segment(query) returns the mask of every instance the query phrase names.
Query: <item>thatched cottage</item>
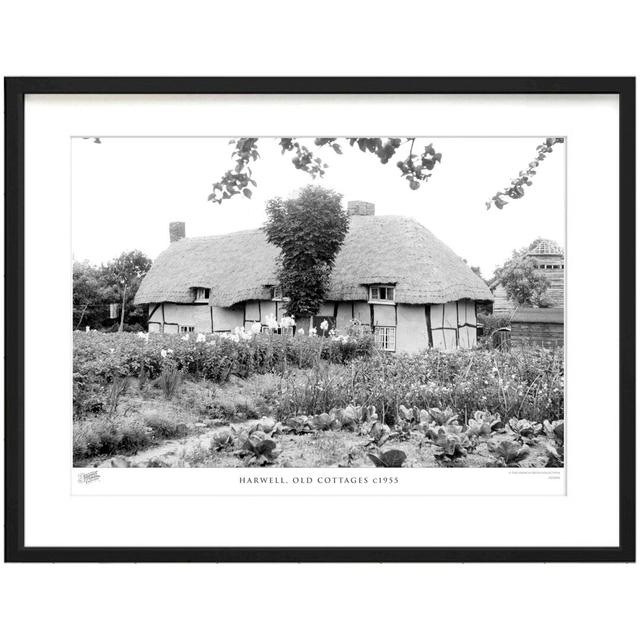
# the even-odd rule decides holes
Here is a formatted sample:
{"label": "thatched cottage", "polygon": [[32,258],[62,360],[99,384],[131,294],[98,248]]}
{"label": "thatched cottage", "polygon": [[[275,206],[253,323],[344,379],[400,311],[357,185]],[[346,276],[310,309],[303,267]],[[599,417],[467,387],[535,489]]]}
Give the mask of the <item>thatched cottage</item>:
{"label": "thatched cottage", "polygon": [[[325,319],[338,332],[348,329],[354,320],[372,330],[379,348],[391,351],[415,352],[430,347],[446,349],[473,347],[476,343],[476,302],[494,299],[488,287],[453,251],[415,220],[404,217],[374,215],[374,207],[370,203],[349,202],[351,218],[349,232],[335,262],[327,298],[315,317],[297,320],[297,330],[320,326]],[[135,302],[149,305],[149,331],[180,333],[199,332],[227,332],[239,327],[249,328],[255,322],[264,323],[270,314],[280,319],[286,312],[286,304],[276,278],[276,259],[280,250],[269,243],[260,229],[215,236],[195,238],[184,238],[184,223],[172,223],[170,231],[172,243],[159,256],[140,285]]]}

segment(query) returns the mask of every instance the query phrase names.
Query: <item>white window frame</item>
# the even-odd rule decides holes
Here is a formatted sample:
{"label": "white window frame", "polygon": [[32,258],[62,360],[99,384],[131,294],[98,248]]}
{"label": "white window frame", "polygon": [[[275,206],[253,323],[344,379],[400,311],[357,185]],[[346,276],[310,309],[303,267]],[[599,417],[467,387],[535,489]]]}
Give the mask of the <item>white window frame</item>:
{"label": "white window frame", "polygon": [[547,263],[540,263],[537,268],[543,270],[560,270],[564,269],[564,264],[562,263],[555,263],[551,264]]}
{"label": "white window frame", "polygon": [[195,296],[194,303],[208,303],[209,301],[210,290],[208,288],[200,287],[195,287]]}
{"label": "white window frame", "polygon": [[376,348],[386,351],[395,352],[396,350],[396,342],[397,332],[395,326],[382,326],[376,325],[374,328],[374,341]]}
{"label": "white window frame", "polygon": [[[369,288],[369,303],[382,304],[395,305],[395,285],[371,285]],[[380,291],[385,290],[385,298],[380,298]],[[391,298],[389,298],[389,292],[391,292]]]}
{"label": "white window frame", "polygon": [[281,285],[272,287],[271,296],[272,301],[279,302],[285,302],[290,301],[290,298],[283,295],[282,289]]}
{"label": "white window frame", "polygon": [[195,326],[187,325],[180,325],[179,328],[179,333],[182,334],[187,334],[195,332]]}

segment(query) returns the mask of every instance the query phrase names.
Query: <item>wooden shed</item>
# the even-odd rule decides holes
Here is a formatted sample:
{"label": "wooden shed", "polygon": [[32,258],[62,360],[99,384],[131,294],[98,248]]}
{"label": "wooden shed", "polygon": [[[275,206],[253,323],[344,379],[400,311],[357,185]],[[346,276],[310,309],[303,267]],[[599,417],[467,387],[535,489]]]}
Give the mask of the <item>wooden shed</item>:
{"label": "wooden shed", "polygon": [[564,310],[560,308],[532,308],[522,307],[515,312],[511,322],[511,343],[525,343],[536,344],[549,347],[564,345]]}

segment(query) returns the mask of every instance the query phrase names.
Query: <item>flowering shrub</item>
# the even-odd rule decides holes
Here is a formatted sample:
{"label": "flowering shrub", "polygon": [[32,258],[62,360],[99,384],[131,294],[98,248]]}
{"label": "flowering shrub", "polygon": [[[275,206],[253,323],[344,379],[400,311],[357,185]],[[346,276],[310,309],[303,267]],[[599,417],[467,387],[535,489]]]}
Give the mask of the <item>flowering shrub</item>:
{"label": "flowering shrub", "polygon": [[297,415],[328,415],[333,407],[368,406],[384,425],[406,424],[406,432],[455,423],[469,424],[469,437],[487,439],[494,431],[506,432],[525,445],[540,434],[539,424],[548,423],[559,459],[563,456],[560,421],[564,418],[564,367],[562,350],[530,346],[505,352],[480,349],[451,352],[428,351],[414,355],[390,354],[374,351],[370,334],[326,337],[269,333],[258,333],[253,329],[236,331],[228,336],[203,334],[189,336],[150,334],[116,334],[75,332],[74,337],[74,409],[77,415],[102,412],[109,407],[109,394],[114,382],[129,377],[155,379],[173,370],[186,380],[207,380],[223,384],[232,374],[244,379],[256,374],[277,374],[268,388],[260,390],[256,385],[256,400],[269,407],[277,419],[284,420]]}
{"label": "flowering shrub", "polygon": [[406,421],[409,417],[402,414],[401,405],[431,411],[426,421],[444,424],[453,416],[471,424],[477,433],[489,432],[497,427],[494,415],[499,413],[504,421],[513,418],[539,422],[564,418],[564,370],[562,350],[530,346],[526,349],[501,352],[481,350],[449,352],[428,351],[415,355],[395,355],[379,353],[372,357],[352,358],[348,367],[319,366],[308,372],[291,371],[282,379],[276,411],[281,418],[298,413],[311,414],[326,412],[333,406],[373,405],[383,421],[392,425],[400,418]]}
{"label": "flowering shrub", "polygon": [[346,340],[334,340],[311,336],[261,334],[253,327],[248,331],[240,328],[229,334],[199,334],[195,337],[161,334],[117,334],[94,332],[74,332],[73,351],[74,395],[74,408],[77,415],[102,409],[107,399],[101,397],[115,380],[133,376],[146,380],[178,372],[220,383],[225,382],[232,374],[244,378],[256,374],[280,371],[285,363],[291,366],[309,368],[322,359],[341,364],[373,352],[371,336],[348,336]]}
{"label": "flowering shrub", "polygon": [[151,436],[143,426],[129,423],[117,425],[111,421],[106,421],[90,428],[74,428],[73,441],[73,456],[75,460],[101,455],[113,455],[119,453],[134,453],[139,450],[143,449],[151,444]]}
{"label": "flowering shrub", "polygon": [[478,323],[482,325],[484,329],[484,336],[489,337],[497,329],[508,327],[511,325],[511,319],[509,315],[505,314],[481,314],[478,315]]}
{"label": "flowering shrub", "polygon": [[182,374],[172,363],[165,365],[165,366],[160,375],[160,383],[165,399],[169,400],[172,399],[182,380]]}

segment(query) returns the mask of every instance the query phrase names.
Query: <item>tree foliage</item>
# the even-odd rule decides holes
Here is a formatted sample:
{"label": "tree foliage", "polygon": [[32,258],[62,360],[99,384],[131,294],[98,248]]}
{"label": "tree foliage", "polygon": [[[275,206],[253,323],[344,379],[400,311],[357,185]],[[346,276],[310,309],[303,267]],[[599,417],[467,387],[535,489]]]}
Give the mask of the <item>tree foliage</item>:
{"label": "tree foliage", "polygon": [[138,250],[134,250],[129,252],[125,252],[107,264],[104,273],[105,283],[117,294],[121,307],[119,330],[123,331],[127,307],[131,307],[134,296],[142,279],[151,267],[151,261],[145,254]]}
{"label": "tree foliage", "polygon": [[489,281],[483,276],[481,269],[479,266],[470,266],[471,271],[477,276],[487,285]]}
{"label": "tree foliage", "polygon": [[108,317],[108,309],[103,302],[105,295],[105,284],[102,278],[101,268],[93,265],[86,261],[81,262],[75,261],[73,265],[73,325],[75,329],[81,325],[94,327],[101,326]]}
{"label": "tree foliage", "polygon": [[297,317],[316,314],[325,295],[336,256],[345,239],[350,220],[341,202],[343,196],[320,186],[310,185],[301,190],[297,197],[285,200],[278,198],[269,201],[266,208],[267,222],[264,228],[268,241],[281,249],[278,264],[278,279],[284,295],[288,297],[287,312]]}
{"label": "tree foliage", "polygon": [[152,262],[144,253],[138,250],[123,253],[118,257],[109,262],[104,269],[105,283],[113,287],[120,293],[125,287],[130,290],[135,287],[137,289],[141,280],[151,267]]}
{"label": "tree foliage", "polygon": [[530,178],[537,174],[537,169],[539,166],[553,150],[553,145],[564,143],[564,138],[546,138],[545,142],[536,147],[536,157],[529,163],[527,168],[520,171],[518,177],[512,180],[509,186],[506,186],[502,191],[498,191],[492,198],[485,203],[488,211],[492,205],[501,210],[509,203],[504,197],[514,200],[522,198],[525,194],[524,186],[532,186],[533,182]]}
{"label": "tree foliage", "polygon": [[541,239],[537,239],[528,246],[518,251],[514,251],[513,255],[503,266],[496,270],[495,274],[505,288],[508,299],[519,305],[542,307],[548,307],[550,302],[546,295],[549,285],[549,281],[537,267],[537,263],[535,259],[526,255]]}
{"label": "tree foliage", "polygon": [[114,303],[124,304],[124,312],[123,323],[124,327],[138,325],[142,328],[146,327],[146,319],[143,308],[134,306],[133,301],[142,278],[151,266],[152,262],[145,254],[138,250],[122,254],[105,265],[95,266],[86,261],[73,263],[73,327],[87,326],[98,329],[112,328],[119,323],[109,317],[109,304]]}
{"label": "tree foliage", "polygon": [[[403,145],[409,145],[408,155],[396,162],[401,178],[405,179],[412,190],[418,189],[422,183],[427,182],[436,164],[441,161],[442,155],[436,152],[431,143],[414,154],[415,138],[314,138],[313,146],[341,155],[345,143],[352,147],[356,147],[362,152],[374,155],[383,164],[387,164]],[[208,200],[220,204],[225,200],[240,194],[247,198],[251,198],[253,193],[252,188],[258,186],[253,176],[252,164],[260,158],[258,145],[263,143],[257,138],[239,138],[229,142],[234,146],[231,156],[234,167],[226,172],[213,186]],[[283,138],[277,139],[283,155],[289,155],[295,168],[308,174],[313,178],[323,177],[329,165],[311,149],[296,138]]]}

